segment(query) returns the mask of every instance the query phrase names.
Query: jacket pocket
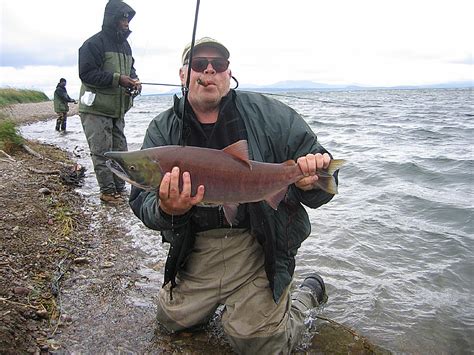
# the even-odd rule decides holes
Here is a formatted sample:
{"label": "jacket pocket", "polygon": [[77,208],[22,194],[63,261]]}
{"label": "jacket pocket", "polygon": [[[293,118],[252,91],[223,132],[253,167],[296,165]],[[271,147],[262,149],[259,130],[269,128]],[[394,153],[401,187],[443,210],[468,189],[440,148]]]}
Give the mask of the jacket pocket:
{"label": "jacket pocket", "polygon": [[91,107],[93,110],[108,116],[118,117],[119,110],[120,106],[119,98],[116,93],[111,93],[97,90],[96,95]]}

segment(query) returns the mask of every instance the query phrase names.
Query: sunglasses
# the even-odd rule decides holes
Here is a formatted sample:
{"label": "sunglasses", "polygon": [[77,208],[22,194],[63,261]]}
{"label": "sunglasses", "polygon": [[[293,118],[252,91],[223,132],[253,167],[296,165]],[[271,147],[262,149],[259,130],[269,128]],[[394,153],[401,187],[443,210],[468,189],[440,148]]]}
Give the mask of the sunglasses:
{"label": "sunglasses", "polygon": [[195,72],[199,72],[200,73],[205,71],[210,63],[216,72],[219,73],[223,72],[227,70],[230,62],[226,59],[222,58],[214,58],[209,60],[209,59],[202,57],[197,57],[193,58],[191,63],[191,67]]}

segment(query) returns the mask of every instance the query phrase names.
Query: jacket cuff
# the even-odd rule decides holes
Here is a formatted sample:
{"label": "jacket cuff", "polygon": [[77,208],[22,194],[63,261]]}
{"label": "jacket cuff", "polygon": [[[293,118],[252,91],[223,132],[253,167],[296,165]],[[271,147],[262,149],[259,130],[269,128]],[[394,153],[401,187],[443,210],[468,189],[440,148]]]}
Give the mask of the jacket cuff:
{"label": "jacket cuff", "polygon": [[113,76],[112,87],[118,87],[119,85],[120,73],[114,73]]}
{"label": "jacket cuff", "polygon": [[193,208],[189,211],[182,215],[174,216],[176,215],[171,215],[162,210],[160,206],[159,205],[156,213],[158,218],[158,224],[165,228],[162,229],[170,229],[179,227],[189,222],[190,218],[192,214]]}

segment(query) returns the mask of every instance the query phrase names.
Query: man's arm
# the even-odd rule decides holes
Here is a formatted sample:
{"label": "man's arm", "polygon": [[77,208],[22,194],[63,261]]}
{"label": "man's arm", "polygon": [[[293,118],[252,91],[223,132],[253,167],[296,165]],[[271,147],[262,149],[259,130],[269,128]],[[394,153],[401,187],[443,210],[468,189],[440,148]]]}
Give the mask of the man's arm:
{"label": "man's arm", "polygon": [[120,74],[108,72],[102,70],[103,60],[104,62],[103,52],[97,44],[91,41],[87,41],[79,50],[79,76],[82,81],[88,85],[100,88],[104,88],[118,86]]}
{"label": "man's arm", "polygon": [[[289,130],[288,141],[288,146],[292,147],[290,154],[298,163],[303,172],[307,175],[301,180],[295,184],[291,185],[288,194],[288,199],[296,200],[311,208],[317,208],[331,200],[334,195],[318,188],[314,188],[308,185],[313,185],[317,178],[315,174],[316,168],[320,167],[327,168],[333,156],[318,142],[317,137],[309,126],[302,117],[296,115]],[[333,174],[338,184],[337,172]]]}

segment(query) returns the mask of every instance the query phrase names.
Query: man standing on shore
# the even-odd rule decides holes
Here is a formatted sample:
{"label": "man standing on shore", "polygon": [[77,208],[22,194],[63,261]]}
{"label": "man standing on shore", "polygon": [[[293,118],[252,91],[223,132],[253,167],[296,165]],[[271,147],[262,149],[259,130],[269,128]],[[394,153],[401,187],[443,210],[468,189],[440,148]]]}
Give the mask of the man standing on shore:
{"label": "man standing on shore", "polygon": [[100,189],[100,198],[103,202],[115,204],[124,202],[120,194],[126,191],[125,182],[116,176],[106,167],[104,153],[108,151],[127,151],[127,142],[124,133],[125,122],[124,118],[125,114],[133,105],[133,99],[141,90],[141,85],[136,74],[131,48],[127,40],[130,33],[129,23],[136,13],[129,5],[119,0],[110,0],[105,8],[102,30],[85,41],[79,50],[79,76],[82,82],[79,109],[82,124],[89,146],[96,176]]}
{"label": "man standing on shore", "polygon": [[58,115],[56,123],[56,128],[55,126],[56,131],[61,131],[59,130],[65,131],[66,129],[67,113],[69,109],[68,103],[71,102],[78,103],[74,99],[70,98],[67,92],[66,87],[66,79],[60,78],[59,82],[54,93],[54,110]]}

